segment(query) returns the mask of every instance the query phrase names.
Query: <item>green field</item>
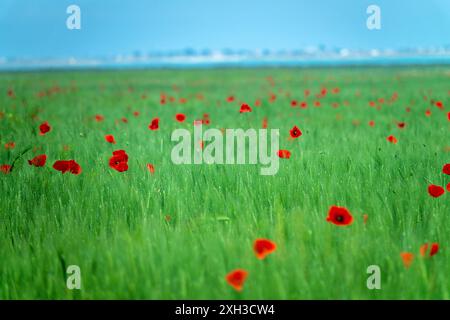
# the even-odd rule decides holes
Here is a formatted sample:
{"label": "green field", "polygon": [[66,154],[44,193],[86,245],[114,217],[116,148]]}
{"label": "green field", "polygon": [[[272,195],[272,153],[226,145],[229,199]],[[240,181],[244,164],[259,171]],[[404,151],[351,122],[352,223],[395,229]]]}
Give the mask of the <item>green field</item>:
{"label": "green field", "polygon": [[[11,299],[402,299],[450,299],[450,193],[434,198],[427,193],[430,183],[446,187],[450,178],[442,173],[443,164],[450,162],[450,125],[447,114],[450,104],[450,68],[446,66],[389,68],[245,69],[47,72],[25,73],[0,73],[0,164],[15,164],[10,174],[0,173],[0,299]],[[281,159],[278,173],[273,176],[261,176],[257,165],[174,165],[171,160],[171,132],[177,128],[193,129],[193,120],[202,118],[204,113],[210,114],[210,128],[261,128],[265,116],[269,128],[280,129],[280,148],[292,152],[290,159]],[[339,227],[325,220],[331,205],[345,206],[355,218],[352,225]],[[113,150],[124,149],[129,156],[129,171],[119,173],[107,166]],[[255,257],[253,242],[258,238],[267,238],[277,243],[277,250],[262,261]],[[248,270],[248,277],[240,293],[225,282],[225,274],[237,268]],[[66,289],[66,267],[77,264],[81,268],[82,290]],[[73,159],[83,168],[80,175],[62,174],[51,167],[55,161]],[[381,269],[381,290],[369,290],[366,286],[368,265],[378,265]],[[431,257],[421,257],[418,250],[422,244],[439,243],[439,252]],[[31,167],[26,161],[41,153],[48,156],[45,167]],[[400,256],[402,252],[414,253],[414,261],[407,269]],[[304,134],[295,140],[289,139],[289,131],[296,124]],[[38,125],[47,120],[52,130],[41,137]],[[147,127],[154,117],[160,117],[160,130],[152,131]],[[242,101],[252,106],[252,112],[239,114]],[[118,144],[112,145],[105,141],[104,134],[113,134]],[[183,113],[188,117],[184,123],[175,122],[175,113]],[[290,106],[293,99],[308,103],[306,108]],[[385,140],[390,134],[399,139],[396,145]],[[154,175],[145,167],[148,162],[154,164]],[[327,95],[315,97],[323,88],[327,88]],[[104,116],[104,122],[94,121],[97,114]],[[4,148],[7,142],[15,142],[15,148]],[[160,104],[161,95],[166,96],[166,104]],[[435,106],[435,100],[443,103],[442,109]],[[404,122],[407,126],[399,128],[397,122]],[[226,102],[232,94],[236,101]],[[272,93],[277,98],[269,102]]]}

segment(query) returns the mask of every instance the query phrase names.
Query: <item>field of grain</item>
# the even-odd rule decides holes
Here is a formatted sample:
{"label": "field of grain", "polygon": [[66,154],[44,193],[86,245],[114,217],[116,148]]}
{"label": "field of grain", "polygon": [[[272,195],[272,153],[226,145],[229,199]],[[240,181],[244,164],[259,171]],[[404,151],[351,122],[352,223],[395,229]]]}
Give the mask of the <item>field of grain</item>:
{"label": "field of grain", "polygon": [[[450,299],[450,195],[448,191],[450,179],[443,168],[450,160],[450,67],[367,68],[155,70],[88,71],[0,73],[0,299],[334,299]],[[280,129],[280,149],[290,151],[290,157],[281,159],[278,173],[272,176],[260,176],[260,165],[174,165],[171,160],[171,132],[179,127],[193,130],[195,120],[203,120],[203,128]],[[345,207],[353,218],[352,224],[340,226],[326,220],[331,206]],[[68,265],[78,265],[81,271],[81,290],[69,290],[66,286]],[[381,273],[381,290],[368,290],[366,283],[370,264],[379,266]],[[254,241],[262,238],[276,244],[276,249],[261,260],[254,253]],[[226,275],[237,269],[243,269],[248,274],[241,291],[227,283]],[[110,166],[110,160],[116,150],[124,150],[128,156],[128,169],[121,172]],[[56,161],[74,160],[80,168],[63,174],[54,168]],[[429,185],[442,186],[445,194],[431,196]],[[301,136],[292,139],[289,132],[296,125],[301,131]],[[46,154],[46,164],[31,161],[34,157]],[[154,118],[159,118],[158,128],[150,131],[149,126]],[[243,103],[250,105],[251,112],[239,112]],[[186,115],[183,123],[176,120],[176,114]],[[113,135],[115,144],[106,141],[105,135]],[[44,122],[50,131],[42,132]]]}

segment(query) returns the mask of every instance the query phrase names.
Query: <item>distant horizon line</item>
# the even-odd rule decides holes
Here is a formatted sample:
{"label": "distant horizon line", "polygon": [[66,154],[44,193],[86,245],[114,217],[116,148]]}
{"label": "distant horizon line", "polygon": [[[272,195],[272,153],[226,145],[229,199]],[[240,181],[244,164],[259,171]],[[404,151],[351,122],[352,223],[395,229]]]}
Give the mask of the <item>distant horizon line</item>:
{"label": "distant horizon line", "polygon": [[142,68],[204,68],[227,67],[298,67],[363,65],[430,65],[434,64],[445,65],[450,65],[450,47],[409,50],[376,50],[378,49],[353,51],[345,48],[337,48],[333,50],[309,50],[279,51],[275,52],[245,51],[234,52],[228,51],[213,51],[209,54],[197,54],[191,51],[177,54],[173,52],[167,54],[153,55],[148,54],[122,55],[122,54],[92,58],[77,58],[73,57],[59,58],[0,58],[0,71],[26,70],[65,69],[119,69]]}

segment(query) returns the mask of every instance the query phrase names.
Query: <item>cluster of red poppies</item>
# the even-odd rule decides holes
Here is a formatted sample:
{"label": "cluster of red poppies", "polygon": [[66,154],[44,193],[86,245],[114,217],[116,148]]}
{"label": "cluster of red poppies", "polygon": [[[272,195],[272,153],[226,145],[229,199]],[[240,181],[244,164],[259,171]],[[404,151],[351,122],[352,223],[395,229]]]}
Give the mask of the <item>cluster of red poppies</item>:
{"label": "cluster of red poppies", "polygon": [[[109,160],[109,166],[116,171],[123,172],[128,170],[128,156],[124,150],[115,150],[112,156]],[[82,171],[81,167],[75,160],[71,159],[69,160],[59,160],[55,161],[52,167],[63,174],[68,172],[75,175],[79,175]],[[32,159],[28,160],[28,164],[35,167],[44,167],[47,160],[47,154],[41,154],[36,156]],[[44,135],[51,131],[51,127],[47,121],[39,125],[39,135]],[[6,174],[10,173],[12,169],[11,165],[3,164],[5,165],[0,165],[0,172]],[[116,144],[114,136],[110,134],[105,135],[105,140],[109,143]],[[146,166],[152,175],[155,171],[155,168],[153,164],[148,163]],[[8,149],[12,149],[16,146],[14,142],[8,142],[4,147]],[[104,117],[99,115],[95,116],[96,121],[103,121]],[[155,118],[152,122],[153,125],[157,127],[159,119]]]}
{"label": "cluster of red poppies", "polygon": [[[433,184],[430,184],[428,187],[428,192],[431,196],[436,198],[442,196],[445,192],[444,188],[441,186]],[[447,175],[450,175],[450,163],[448,163],[443,166],[442,172]],[[449,182],[446,187],[447,191],[450,192],[450,182]]]}
{"label": "cluster of red poppies", "polygon": [[[266,258],[267,256],[275,251],[277,247],[275,243],[268,239],[260,238],[262,239],[256,239],[254,243],[253,248],[255,254],[258,259],[262,260]],[[226,275],[225,278],[228,284],[233,287],[237,291],[241,291],[246,280],[248,276],[249,272],[244,269],[235,269]]]}
{"label": "cluster of red poppies", "polygon": [[[427,257],[431,257],[438,253],[439,249],[439,244],[437,243],[431,243],[431,245],[430,246],[427,242],[421,246],[420,247],[419,252],[421,256],[421,257],[425,258]],[[400,255],[402,259],[405,268],[409,268],[411,265],[414,259],[414,254],[410,252],[401,252]],[[427,250],[430,249],[429,251]]]}

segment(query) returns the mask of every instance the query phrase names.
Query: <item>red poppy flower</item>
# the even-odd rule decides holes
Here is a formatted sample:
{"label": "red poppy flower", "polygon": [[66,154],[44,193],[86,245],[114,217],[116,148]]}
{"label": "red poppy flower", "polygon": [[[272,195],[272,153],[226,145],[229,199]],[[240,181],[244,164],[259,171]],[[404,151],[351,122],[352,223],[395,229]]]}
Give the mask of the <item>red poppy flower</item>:
{"label": "red poppy flower", "polygon": [[109,166],[113,169],[120,172],[123,172],[128,170],[128,156],[124,150],[118,150],[113,152],[113,156],[110,158],[109,162]]}
{"label": "red poppy flower", "polygon": [[398,128],[402,129],[406,126],[405,122],[398,122],[397,124]]}
{"label": "red poppy flower", "polygon": [[58,171],[59,171],[63,174],[67,172],[69,172],[75,175],[76,175],[80,174],[82,170],[81,169],[80,165],[73,160],[58,160],[53,164],[53,168]]}
{"label": "red poppy flower", "polygon": [[149,163],[149,164],[146,165],[151,174],[154,174],[155,170],[154,165]]}
{"label": "red poppy flower", "polygon": [[184,114],[180,113],[177,113],[175,117],[177,121],[181,123],[185,121],[186,117]]}
{"label": "red poppy flower", "polygon": [[271,93],[270,95],[269,102],[271,102],[271,103],[275,101],[277,97],[275,94]]}
{"label": "red poppy flower", "polygon": [[258,259],[263,259],[268,255],[272,253],[276,250],[276,244],[270,240],[266,239],[256,239],[254,243],[254,251]]}
{"label": "red poppy flower", "polygon": [[150,126],[149,124],[149,129],[151,130],[155,130],[159,129],[159,118],[154,118],[151,122]]}
{"label": "red poppy flower", "polygon": [[104,117],[101,115],[97,114],[96,116],[95,114],[95,120],[98,122],[100,122],[104,120]]}
{"label": "red poppy flower", "polygon": [[231,285],[235,290],[240,291],[242,290],[243,286],[248,275],[248,272],[242,269],[237,269],[227,274],[225,278],[229,285]]}
{"label": "red poppy flower", "polygon": [[439,248],[439,244],[437,243],[433,243],[431,244],[430,255],[429,253],[430,257],[438,253]]}
{"label": "red poppy flower", "polygon": [[116,144],[116,142],[114,136],[110,134],[106,135],[105,134],[105,139],[108,143],[115,144]]}
{"label": "red poppy flower", "polygon": [[123,123],[128,123],[128,119],[124,117],[122,117],[121,120]]}
{"label": "red poppy flower", "polygon": [[428,108],[425,113],[425,114],[427,117],[431,116],[432,113],[431,112]]}
{"label": "red poppy flower", "polygon": [[290,136],[293,138],[297,138],[301,136],[302,134],[301,130],[296,126],[294,126],[290,131]]}
{"label": "red poppy flower", "polygon": [[368,126],[374,127],[375,126],[375,122],[372,120],[370,120],[368,124],[370,125]]}
{"label": "red poppy flower", "polygon": [[443,187],[436,185],[432,184],[428,186],[428,192],[432,197],[436,198],[441,196],[445,191]]}
{"label": "red poppy flower", "polygon": [[262,123],[262,128],[265,129],[266,129],[268,125],[268,121],[267,117],[264,117]]}
{"label": "red poppy flower", "polygon": [[401,252],[400,255],[402,259],[403,263],[406,268],[409,268],[413,261],[414,257],[415,256],[411,253],[407,252]]}
{"label": "red poppy flower", "polygon": [[366,224],[368,220],[369,217],[368,214],[363,214],[363,223]]}
{"label": "red poppy flower", "polygon": [[291,155],[291,152],[287,150],[279,150],[278,152],[278,156],[281,158],[289,159]]}
{"label": "red poppy flower", "polygon": [[[434,255],[438,252],[439,248],[439,244],[437,243],[432,243],[431,246],[429,255],[430,257]],[[420,247],[420,253],[422,257],[425,257],[427,253],[428,247],[429,249],[429,245],[427,242]]]}
{"label": "red poppy flower", "polygon": [[428,245],[429,247],[428,243],[424,243],[426,244],[421,245],[419,251],[421,256],[423,257],[425,256],[428,249]]}
{"label": "red poppy flower", "polygon": [[14,149],[15,147],[15,142],[9,142],[5,143],[5,149]]}
{"label": "red poppy flower", "polygon": [[443,108],[443,103],[440,101],[436,101],[435,104],[435,106],[439,108],[439,109],[443,109],[444,107]]}
{"label": "red poppy flower", "polygon": [[47,121],[43,123],[39,126],[40,134],[40,135],[44,135],[51,130],[51,128],[48,123]]}
{"label": "red poppy flower", "polygon": [[253,111],[252,110],[251,108],[247,103],[246,105],[245,103],[241,105],[240,109],[240,113],[244,113]]}
{"label": "red poppy flower", "polygon": [[442,171],[444,174],[449,175],[450,175],[450,163],[448,163],[444,165]]}
{"label": "red poppy flower", "polygon": [[40,155],[36,156],[33,159],[29,160],[28,161],[29,165],[32,165],[36,167],[43,167],[45,165],[47,157],[45,154]]}
{"label": "red poppy flower", "polygon": [[450,192],[450,183],[448,183],[446,187],[447,191]]}
{"label": "red poppy flower", "polygon": [[319,101],[315,101],[314,104],[315,107],[320,107],[321,106],[321,102]]}
{"label": "red poppy flower", "polygon": [[133,114],[136,118],[137,117],[140,115],[140,112],[138,111],[134,111]]}
{"label": "red poppy flower", "polygon": [[296,100],[292,100],[291,102],[291,106],[293,107],[297,106],[297,101]]}
{"label": "red poppy flower", "polygon": [[448,121],[450,121],[450,111],[449,113],[448,111],[447,116]]}
{"label": "red poppy flower", "polygon": [[349,225],[353,223],[353,217],[349,211],[344,207],[335,206],[331,206],[329,210],[328,215],[326,219],[327,221],[339,226],[345,226]]}
{"label": "red poppy flower", "polygon": [[234,96],[231,96],[227,97],[227,102],[233,102],[235,100]]}
{"label": "red poppy flower", "polygon": [[387,137],[387,141],[389,141],[391,143],[396,144],[398,141],[396,137],[392,135],[391,135]]}
{"label": "red poppy flower", "polygon": [[4,165],[0,165],[0,172],[5,173],[3,174],[7,174],[11,172],[11,165],[3,164]]}
{"label": "red poppy flower", "polygon": [[300,107],[304,109],[307,108],[308,104],[307,106],[307,102],[304,102],[304,101],[300,103]]}

